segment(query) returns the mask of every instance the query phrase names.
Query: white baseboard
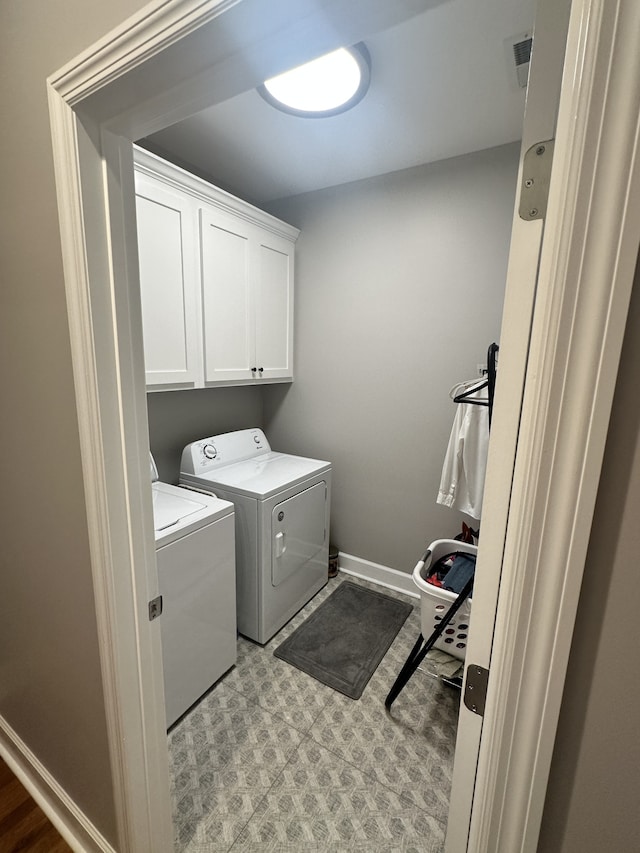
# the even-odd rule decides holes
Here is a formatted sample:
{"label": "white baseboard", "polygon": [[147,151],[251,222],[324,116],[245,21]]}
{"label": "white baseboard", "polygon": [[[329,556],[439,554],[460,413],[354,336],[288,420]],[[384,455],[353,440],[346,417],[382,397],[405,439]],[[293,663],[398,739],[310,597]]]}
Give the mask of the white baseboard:
{"label": "white baseboard", "polygon": [[7,765],[63,838],[76,853],[117,853],[113,848],[18,735],[4,718],[0,716],[0,755]]}
{"label": "white baseboard", "polygon": [[339,569],[345,573],[371,582],[395,591],[400,592],[415,598],[420,598],[419,593],[410,574],[351,555],[339,552]]}

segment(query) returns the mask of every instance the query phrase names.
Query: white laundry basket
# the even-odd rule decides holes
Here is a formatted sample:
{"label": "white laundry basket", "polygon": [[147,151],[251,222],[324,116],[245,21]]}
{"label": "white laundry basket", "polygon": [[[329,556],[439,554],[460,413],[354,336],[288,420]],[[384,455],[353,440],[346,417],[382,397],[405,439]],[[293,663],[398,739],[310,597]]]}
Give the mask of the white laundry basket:
{"label": "white laundry basket", "polygon": [[[423,638],[427,640],[437,626],[439,621],[457,598],[457,594],[429,583],[427,579],[431,573],[431,567],[438,560],[455,551],[476,555],[477,546],[451,539],[434,540],[430,545],[423,560],[419,561],[413,571],[413,579],[420,592],[421,604],[421,630]],[[471,612],[471,598],[467,598],[453,617],[442,635],[433,646],[461,660],[465,659]]]}

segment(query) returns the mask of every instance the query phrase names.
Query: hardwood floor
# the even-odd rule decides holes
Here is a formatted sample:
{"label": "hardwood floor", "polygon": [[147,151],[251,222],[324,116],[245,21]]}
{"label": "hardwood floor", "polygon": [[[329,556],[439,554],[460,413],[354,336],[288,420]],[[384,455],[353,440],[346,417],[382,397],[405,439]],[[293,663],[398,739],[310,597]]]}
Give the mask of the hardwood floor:
{"label": "hardwood floor", "polygon": [[0,853],[72,853],[72,849],[59,834],[39,807],[3,761],[0,758]]}

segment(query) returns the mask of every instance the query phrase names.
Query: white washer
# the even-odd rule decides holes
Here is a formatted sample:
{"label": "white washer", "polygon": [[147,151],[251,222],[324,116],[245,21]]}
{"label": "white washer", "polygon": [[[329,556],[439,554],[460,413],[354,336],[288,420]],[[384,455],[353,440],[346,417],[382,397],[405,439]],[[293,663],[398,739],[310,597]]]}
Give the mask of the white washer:
{"label": "white washer", "polygon": [[268,441],[261,429],[249,429],[219,435],[197,441],[183,448],[180,482],[192,488],[214,492],[219,496],[234,503],[236,523],[237,618],[239,632],[263,645],[305,604],[328,582],[329,519],[331,484],[331,466],[329,462],[271,451]]}
{"label": "white washer", "polygon": [[176,486],[159,482],[155,464],[151,458],[153,509],[159,588],[163,605],[160,621],[165,693],[166,722],[168,728],[181,716],[236,662],[237,648],[235,590],[234,505],[211,495],[198,494]]}

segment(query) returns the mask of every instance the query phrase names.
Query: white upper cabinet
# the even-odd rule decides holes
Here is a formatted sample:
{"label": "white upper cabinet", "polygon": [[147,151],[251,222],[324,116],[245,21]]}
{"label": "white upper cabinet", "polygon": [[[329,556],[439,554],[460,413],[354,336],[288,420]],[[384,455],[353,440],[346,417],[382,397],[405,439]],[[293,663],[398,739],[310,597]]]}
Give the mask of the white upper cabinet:
{"label": "white upper cabinet", "polygon": [[274,381],[292,376],[293,342],[293,283],[294,249],[292,243],[276,235],[260,233],[257,243],[257,269],[255,281],[256,328],[255,332],[256,350],[256,366],[262,379],[270,379]]}
{"label": "white upper cabinet", "polygon": [[136,201],[140,279],[144,341],[146,380],[148,386],[169,384],[174,387],[195,387],[199,379],[198,357],[197,252],[196,235],[197,211],[191,199],[159,184],[148,176],[136,174]]}
{"label": "white upper cabinet", "polygon": [[291,241],[244,220],[240,220],[213,208],[204,208],[200,210],[202,257],[202,293],[206,383],[249,381],[284,381],[292,378],[293,336],[293,276],[294,246]]}
{"label": "white upper cabinet", "polygon": [[290,381],[293,377],[293,331],[294,249],[298,230],[143,150],[134,148],[143,328],[148,390],[155,390]]}
{"label": "white upper cabinet", "polygon": [[207,383],[232,382],[255,379],[251,369],[255,359],[255,316],[253,294],[252,234],[249,224],[214,209],[200,210],[202,257],[202,288],[205,379]]}

